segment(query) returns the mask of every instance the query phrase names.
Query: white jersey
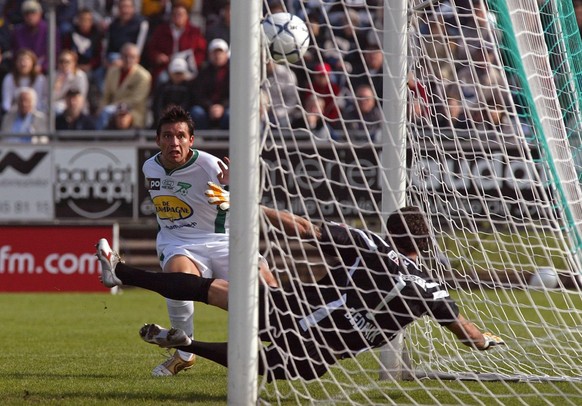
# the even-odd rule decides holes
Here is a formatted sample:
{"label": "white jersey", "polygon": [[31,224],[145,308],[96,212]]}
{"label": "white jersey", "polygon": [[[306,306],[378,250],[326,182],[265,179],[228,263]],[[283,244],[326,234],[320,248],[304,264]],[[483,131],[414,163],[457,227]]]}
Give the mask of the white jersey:
{"label": "white jersey", "polygon": [[204,193],[208,188],[209,181],[219,184],[218,176],[221,170],[218,164],[220,160],[212,155],[203,151],[192,149],[193,154],[187,163],[173,170],[167,170],[162,166],[159,153],[148,159],[144,164],[142,169],[146,179],[146,184],[156,211],[157,220],[160,228],[158,235],[158,248],[162,244],[177,244],[182,243],[193,244],[211,241],[228,240],[228,212],[221,210],[216,206],[209,204]]}

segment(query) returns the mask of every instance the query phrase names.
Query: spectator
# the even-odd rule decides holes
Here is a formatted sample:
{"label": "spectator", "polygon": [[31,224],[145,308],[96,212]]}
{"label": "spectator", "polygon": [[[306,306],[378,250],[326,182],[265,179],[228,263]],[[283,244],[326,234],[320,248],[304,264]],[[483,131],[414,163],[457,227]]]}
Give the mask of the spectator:
{"label": "spectator", "polygon": [[86,100],[89,88],[89,84],[86,73],[77,67],[77,54],[73,51],[64,49],[60,54],[58,61],[58,68],[56,72],[52,95],[54,102],[54,110],[56,114],[62,113],[66,108],[65,96],[69,90],[73,88],[79,91],[83,97],[83,100]]}
{"label": "spectator", "polygon": [[269,88],[269,95],[270,107],[269,111],[270,121],[281,127],[289,127],[291,122],[299,118],[301,113],[299,109],[300,103],[299,96],[297,90],[297,79],[294,72],[283,65],[277,64],[270,60],[266,66],[267,79]]}
{"label": "spectator", "polygon": [[334,127],[339,122],[339,107],[336,100],[340,92],[340,86],[331,80],[331,66],[327,63],[320,63],[314,67],[314,70],[311,76],[311,92],[318,95],[325,101],[325,105],[323,109],[323,116],[330,121]]}
{"label": "spectator", "polygon": [[149,29],[149,24],[147,20],[137,13],[133,0],[119,0],[118,5],[118,16],[112,21],[107,30],[106,35],[106,44],[107,42],[105,61],[107,68],[111,65],[121,65],[120,57],[122,47],[127,43],[131,43],[135,44],[140,55],[143,53],[144,46],[146,42]]}
{"label": "spectator", "polygon": [[65,97],[65,107],[64,111],[57,115],[55,121],[55,130],[72,130],[76,131],[89,130],[96,130],[96,126],[93,120],[84,112],[85,108],[85,99],[80,90],[75,88],[71,88],[67,90]]}
{"label": "spectator", "polygon": [[[10,68],[8,62],[4,57],[6,49],[7,48],[0,46],[0,85],[3,83],[4,79],[8,74],[10,72]],[[0,123],[5,110],[0,106]]]}
{"label": "spectator", "polygon": [[129,130],[134,128],[134,121],[129,106],[125,103],[120,103],[114,113],[110,118],[108,123],[106,127],[107,130]]}
{"label": "spectator", "polygon": [[129,106],[135,128],[144,128],[146,124],[146,118],[148,98],[151,87],[151,75],[145,68],[139,65],[140,57],[138,48],[135,44],[127,43],[121,48],[121,66],[112,66],[108,68],[104,84],[104,90],[101,102],[101,112],[98,124],[98,129],[103,129],[107,124],[110,117],[117,108],[117,105],[123,102]]}
{"label": "spectator", "polygon": [[383,68],[384,54],[379,44],[372,42],[367,45],[363,52],[365,66],[361,67],[360,70],[355,69],[351,77],[351,83],[354,88],[358,88],[361,84],[371,84],[378,100],[382,100],[383,94]]}
{"label": "spectator", "polygon": [[154,123],[157,123],[162,112],[168,105],[177,105],[181,107],[186,111],[190,109],[192,105],[193,80],[186,61],[181,58],[174,58],[170,63],[168,67],[169,81],[160,84],[154,93],[153,108]]}
{"label": "spectator", "polygon": [[5,76],[2,85],[2,108],[5,113],[12,107],[16,97],[17,89],[23,87],[32,87],[36,92],[38,104],[37,109],[41,111],[45,111],[48,99],[46,77],[35,68],[37,61],[36,54],[32,51],[28,49],[22,49],[16,53],[12,71]]}
{"label": "spectator", "polygon": [[[167,21],[168,17],[171,13],[172,4],[172,0],[141,0],[141,14],[148,19],[150,27],[150,31],[153,31],[159,24]],[[186,6],[189,13],[191,12],[194,0],[180,0],[180,2]]]}
{"label": "spectator", "polygon": [[443,106],[436,106],[436,115],[435,113],[436,124],[439,128],[458,129],[468,129],[470,126],[470,122],[465,114],[465,110],[462,104],[460,91],[456,84],[451,84],[445,88],[446,102],[440,104]]}
{"label": "spectator", "polygon": [[191,113],[198,129],[229,129],[229,59],[230,57],[228,44],[223,39],[215,39],[209,44],[208,51],[208,60],[195,80],[194,87],[194,103]]}
{"label": "spectator", "polygon": [[365,138],[373,141],[377,139],[382,128],[383,116],[381,109],[378,104],[377,100],[371,85],[367,84],[362,84],[355,90],[356,102],[351,104],[346,110],[343,118],[350,137],[356,137],[356,132],[360,132]]}
{"label": "spectator", "polygon": [[[22,5],[22,13],[24,17],[24,22],[15,26],[11,36],[11,47],[13,54],[22,49],[30,49],[35,53],[38,59],[38,64],[43,73],[47,74],[49,66],[48,43],[49,39],[48,24],[43,18],[42,14],[43,12],[40,3],[34,0],[26,0]],[[60,53],[60,36],[56,37],[56,54]]]}
{"label": "spectator", "polygon": [[295,131],[295,135],[299,135],[302,130],[307,130],[306,136],[315,138],[321,140],[328,140],[332,139],[337,140],[338,136],[333,128],[327,124],[323,112],[325,105],[325,100],[316,94],[309,94],[304,101],[305,115],[296,119],[292,124],[292,128],[300,131]]}
{"label": "spectator", "polygon": [[74,19],[77,13],[78,9],[78,0],[68,0],[66,1],[62,1],[57,4],[55,12],[56,18],[57,29],[61,37],[65,36],[72,32]]}
{"label": "spectator", "polygon": [[15,142],[39,144],[48,142],[48,136],[41,134],[48,132],[48,123],[46,114],[36,109],[37,97],[36,92],[33,88],[27,87],[23,87],[18,90],[16,97],[16,104],[11,110],[7,112],[2,121],[2,126],[1,130],[3,133],[18,134],[24,134],[28,136],[16,137],[10,137],[4,138],[4,141]]}
{"label": "spectator", "polygon": [[220,9],[218,15],[214,15],[208,18],[206,25],[205,37],[208,42],[218,38],[224,40],[230,44],[231,9],[230,0],[222,0],[223,5]]}
{"label": "spectator", "polygon": [[[167,69],[169,63],[173,57],[180,56],[184,58],[189,62],[192,73],[197,73],[198,69],[206,59],[206,51],[207,43],[199,28],[193,26],[189,20],[189,12],[186,6],[180,2],[176,2],[172,9],[171,18],[169,22],[160,24],[153,33],[148,43],[147,52],[150,67],[154,83],[158,83],[158,76]],[[167,81],[167,76],[161,76],[160,81]]]}
{"label": "spectator", "polygon": [[78,67],[86,73],[90,82],[93,82],[93,73],[102,67],[102,42],[104,37],[103,33],[98,24],[95,23],[93,13],[89,8],[82,8],[78,12],[74,21],[73,31],[63,37],[63,48],[73,50],[78,56]]}

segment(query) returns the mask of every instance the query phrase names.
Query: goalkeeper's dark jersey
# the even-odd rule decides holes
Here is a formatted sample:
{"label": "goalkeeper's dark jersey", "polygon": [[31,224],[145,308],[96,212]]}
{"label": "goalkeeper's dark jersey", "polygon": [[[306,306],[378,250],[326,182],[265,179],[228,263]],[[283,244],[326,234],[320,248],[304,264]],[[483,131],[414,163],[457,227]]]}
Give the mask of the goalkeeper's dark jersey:
{"label": "goalkeeper's dark jersey", "polygon": [[[458,314],[458,308],[445,289],[437,282],[433,280],[412,261],[399,253],[378,235],[345,226],[329,224],[322,226],[322,237],[318,243],[324,253],[339,260],[337,264],[331,265],[329,274],[315,284],[303,284],[274,299],[279,327],[289,340],[289,331],[297,341],[311,342],[321,349],[325,348],[332,353],[335,359],[353,355],[365,350],[383,345],[399,331],[418,317],[428,314],[444,325],[452,322]],[[271,323],[275,321],[271,310]],[[287,316],[282,316],[288,310]]]}

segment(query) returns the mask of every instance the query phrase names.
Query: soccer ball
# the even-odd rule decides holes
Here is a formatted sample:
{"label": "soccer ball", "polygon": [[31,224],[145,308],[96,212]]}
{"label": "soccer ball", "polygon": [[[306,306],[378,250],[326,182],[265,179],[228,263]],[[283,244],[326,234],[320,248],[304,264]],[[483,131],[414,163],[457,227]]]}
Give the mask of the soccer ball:
{"label": "soccer ball", "polygon": [[280,63],[286,61],[290,63],[295,63],[304,55],[309,45],[309,33],[306,25],[299,17],[285,12],[279,12],[271,15],[265,18],[262,23],[263,32],[265,36],[267,46],[270,52],[271,58],[276,62]]}

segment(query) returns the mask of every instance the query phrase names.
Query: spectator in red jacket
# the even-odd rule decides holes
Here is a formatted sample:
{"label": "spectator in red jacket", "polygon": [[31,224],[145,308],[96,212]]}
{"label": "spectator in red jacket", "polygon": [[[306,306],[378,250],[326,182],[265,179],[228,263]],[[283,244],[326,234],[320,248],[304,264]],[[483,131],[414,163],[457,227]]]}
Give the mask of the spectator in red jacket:
{"label": "spectator in red jacket", "polygon": [[173,57],[178,56],[187,59],[194,74],[206,59],[206,54],[207,42],[200,29],[194,26],[190,23],[188,7],[183,3],[178,2],[173,5],[170,21],[157,26],[149,40],[146,52],[150,63],[152,76],[155,83],[167,80],[167,78],[159,75],[167,69],[169,63]]}
{"label": "spectator in red jacket", "polygon": [[310,91],[304,96],[303,101],[313,93],[324,99],[325,103],[323,111],[323,115],[330,123],[334,127],[338,124],[339,116],[339,100],[340,88],[338,84],[334,82],[331,75],[332,73],[331,66],[327,63],[321,63],[314,66],[314,71],[311,75]]}

